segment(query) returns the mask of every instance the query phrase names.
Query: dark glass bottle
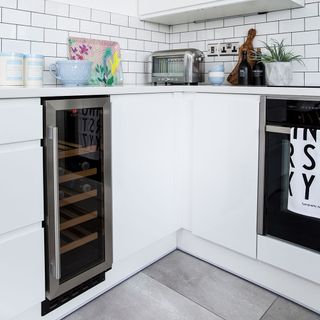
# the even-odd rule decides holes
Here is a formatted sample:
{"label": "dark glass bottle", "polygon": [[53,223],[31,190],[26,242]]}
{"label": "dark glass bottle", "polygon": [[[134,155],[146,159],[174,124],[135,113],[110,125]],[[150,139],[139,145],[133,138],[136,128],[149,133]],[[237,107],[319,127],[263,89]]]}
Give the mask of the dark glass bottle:
{"label": "dark glass bottle", "polygon": [[250,65],[248,61],[248,54],[246,50],[245,49],[242,53],[242,61],[239,67],[238,77],[239,83],[239,85],[246,86],[251,85],[252,83],[251,79],[252,77],[252,70]]}
{"label": "dark glass bottle", "polygon": [[253,79],[253,85],[256,86],[264,86],[266,85],[265,70],[265,66],[261,61],[261,50],[262,49],[258,48],[256,54],[256,61],[252,71]]}

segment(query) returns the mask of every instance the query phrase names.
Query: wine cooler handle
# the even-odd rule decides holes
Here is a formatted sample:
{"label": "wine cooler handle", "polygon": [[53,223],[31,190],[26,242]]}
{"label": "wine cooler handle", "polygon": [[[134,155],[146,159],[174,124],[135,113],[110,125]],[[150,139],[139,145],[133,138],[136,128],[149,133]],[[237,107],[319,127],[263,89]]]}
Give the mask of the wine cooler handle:
{"label": "wine cooler handle", "polygon": [[54,249],[54,276],[58,281],[61,277],[60,251],[60,220],[59,197],[59,168],[58,145],[58,127],[49,127],[50,137],[52,140],[52,151],[51,149],[52,154],[53,176],[53,199],[54,217],[53,222],[54,226]]}

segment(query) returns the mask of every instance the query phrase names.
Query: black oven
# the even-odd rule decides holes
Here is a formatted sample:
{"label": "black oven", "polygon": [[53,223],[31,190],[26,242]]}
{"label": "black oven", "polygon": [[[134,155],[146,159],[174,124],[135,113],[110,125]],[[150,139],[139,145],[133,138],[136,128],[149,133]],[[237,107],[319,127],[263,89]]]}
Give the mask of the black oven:
{"label": "black oven", "polygon": [[290,182],[290,154],[292,150],[290,144],[290,138],[291,128],[320,129],[320,100],[310,99],[297,100],[288,98],[267,98],[261,110],[261,130],[259,188],[258,231],[260,235],[268,236],[283,240],[295,245],[301,246],[315,251],[320,252],[320,220],[315,218],[296,213],[288,210],[288,202]]}

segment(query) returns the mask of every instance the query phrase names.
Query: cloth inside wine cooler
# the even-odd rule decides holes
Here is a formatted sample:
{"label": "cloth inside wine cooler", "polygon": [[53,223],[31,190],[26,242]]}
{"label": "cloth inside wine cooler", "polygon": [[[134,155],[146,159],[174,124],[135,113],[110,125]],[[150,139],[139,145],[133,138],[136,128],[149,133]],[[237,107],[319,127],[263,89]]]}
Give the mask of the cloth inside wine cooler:
{"label": "cloth inside wine cooler", "polygon": [[288,203],[288,210],[293,212],[299,214],[320,219],[320,147],[320,130],[312,129],[292,128],[290,138],[290,163],[289,180]]}

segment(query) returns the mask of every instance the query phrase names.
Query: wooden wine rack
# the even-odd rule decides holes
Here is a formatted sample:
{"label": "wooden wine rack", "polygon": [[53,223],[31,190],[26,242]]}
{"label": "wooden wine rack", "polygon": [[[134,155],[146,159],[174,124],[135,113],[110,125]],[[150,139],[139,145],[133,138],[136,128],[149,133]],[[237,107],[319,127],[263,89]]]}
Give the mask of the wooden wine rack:
{"label": "wooden wine rack", "polygon": [[[98,193],[97,189],[94,189],[87,192],[77,192],[62,185],[65,183],[96,175],[98,172],[97,168],[90,168],[90,169],[74,172],[72,172],[65,170],[64,174],[59,176],[60,190],[64,192],[65,197],[59,201],[60,205],[60,225],[61,239],[60,254],[64,254],[98,239],[98,233],[90,230],[83,226],[84,223],[98,218],[98,210],[87,212],[76,203],[92,198],[97,197]],[[72,157],[80,156],[98,151],[96,145],[84,147],[77,144],[64,141],[59,141],[59,160]]]}

